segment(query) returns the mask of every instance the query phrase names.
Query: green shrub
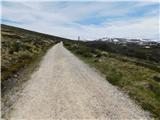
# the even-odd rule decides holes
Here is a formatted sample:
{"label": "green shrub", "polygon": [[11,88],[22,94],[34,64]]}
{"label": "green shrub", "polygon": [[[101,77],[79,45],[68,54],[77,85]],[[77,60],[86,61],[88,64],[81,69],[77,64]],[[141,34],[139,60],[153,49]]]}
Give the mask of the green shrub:
{"label": "green shrub", "polygon": [[113,69],[110,71],[108,71],[106,78],[108,81],[114,85],[119,85],[121,82],[122,77],[123,79],[123,74],[121,72],[116,70],[117,69]]}
{"label": "green shrub", "polygon": [[23,51],[25,52],[21,52],[19,56],[20,61],[21,60],[30,59],[32,58],[32,53],[31,53],[27,51]]}
{"label": "green shrub", "polygon": [[160,82],[160,77],[158,76],[154,76],[153,78],[155,81]]}

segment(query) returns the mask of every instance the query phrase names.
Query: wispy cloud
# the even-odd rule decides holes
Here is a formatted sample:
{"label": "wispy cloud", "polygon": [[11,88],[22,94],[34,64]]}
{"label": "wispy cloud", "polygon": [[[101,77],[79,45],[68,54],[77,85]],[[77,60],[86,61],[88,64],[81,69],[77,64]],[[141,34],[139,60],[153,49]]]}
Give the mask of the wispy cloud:
{"label": "wispy cloud", "polygon": [[129,2],[125,1],[121,2],[107,2],[103,1],[99,2],[53,2],[50,1],[46,2],[27,2],[29,1],[23,2],[12,2],[6,1],[8,2],[2,2],[2,23],[12,25],[29,29],[54,35],[75,39],[79,36],[85,39],[95,39],[100,38],[105,36],[112,37],[123,37],[144,38],[155,39],[159,40],[159,34],[160,36],[159,29],[159,10],[160,4],[157,2]]}

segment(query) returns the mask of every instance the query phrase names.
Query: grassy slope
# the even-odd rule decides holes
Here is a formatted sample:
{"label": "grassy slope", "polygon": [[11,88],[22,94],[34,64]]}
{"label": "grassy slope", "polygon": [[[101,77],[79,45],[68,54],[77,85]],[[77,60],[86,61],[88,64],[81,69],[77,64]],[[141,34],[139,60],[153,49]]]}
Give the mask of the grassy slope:
{"label": "grassy slope", "polygon": [[119,86],[124,92],[128,93],[130,97],[136,101],[139,104],[146,110],[150,111],[155,118],[159,118],[160,120],[160,114],[159,116],[160,110],[160,83],[154,78],[158,78],[159,81],[160,73],[154,70],[149,68],[146,66],[140,66],[138,65],[134,62],[130,60],[132,58],[125,57],[125,60],[123,59],[124,57],[119,55],[118,54],[116,58],[115,56],[116,54],[106,52],[95,49],[88,47],[82,42],[75,42],[71,41],[73,42],[65,42],[64,45],[70,50],[77,55],[86,62],[93,66],[105,75],[107,80],[114,85]]}
{"label": "grassy slope", "polygon": [[17,77],[19,70],[21,70],[25,68],[31,64],[37,60],[44,55],[47,49],[52,46],[58,42],[65,39],[57,37],[39,33],[18,28],[5,25],[1,25],[1,33],[2,37],[1,41],[2,45],[1,54],[2,58],[1,65],[1,71],[2,69],[1,76],[1,80],[2,90],[8,87],[8,82],[13,79],[11,78]]}

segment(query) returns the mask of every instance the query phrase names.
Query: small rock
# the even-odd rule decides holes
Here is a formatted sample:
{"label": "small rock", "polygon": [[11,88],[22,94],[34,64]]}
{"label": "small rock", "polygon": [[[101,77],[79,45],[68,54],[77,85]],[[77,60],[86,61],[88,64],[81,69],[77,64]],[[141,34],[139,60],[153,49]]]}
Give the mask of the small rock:
{"label": "small rock", "polygon": [[13,76],[16,78],[19,76],[16,74]]}

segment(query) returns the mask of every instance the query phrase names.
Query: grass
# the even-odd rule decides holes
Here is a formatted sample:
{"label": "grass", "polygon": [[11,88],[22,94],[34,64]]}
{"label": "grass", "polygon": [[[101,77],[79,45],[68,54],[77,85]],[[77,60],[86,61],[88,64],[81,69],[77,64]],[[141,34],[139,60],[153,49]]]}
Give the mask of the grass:
{"label": "grass", "polygon": [[160,74],[158,71],[154,70],[149,67],[140,65],[135,63],[135,59],[134,62],[130,60],[132,58],[125,57],[125,60],[123,60],[123,56],[118,55],[104,51],[99,50],[88,47],[83,43],[79,42],[75,42],[71,41],[73,42],[65,42],[64,45],[76,55],[78,56],[87,63],[94,67],[106,76],[106,80],[107,80],[112,84],[119,87],[122,90],[128,94],[131,98],[135,100],[137,104],[141,105],[144,110],[150,111],[150,112],[154,118],[160,119],[160,91],[160,84],[159,80]]}

